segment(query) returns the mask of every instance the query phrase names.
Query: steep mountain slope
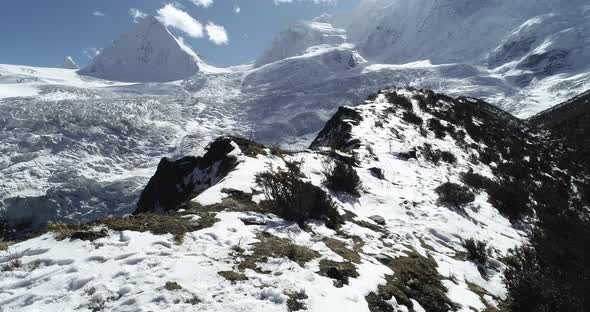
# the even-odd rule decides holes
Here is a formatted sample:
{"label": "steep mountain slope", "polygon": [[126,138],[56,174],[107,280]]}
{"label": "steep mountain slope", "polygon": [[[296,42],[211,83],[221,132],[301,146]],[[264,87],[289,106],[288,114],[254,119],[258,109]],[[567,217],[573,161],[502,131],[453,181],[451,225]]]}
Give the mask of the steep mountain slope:
{"label": "steep mountain slope", "polygon": [[263,65],[291,57],[303,54],[310,47],[320,45],[325,45],[336,46],[346,41],[346,32],[342,29],[334,28],[331,24],[312,21],[301,21],[292,25],[286,30],[277,35],[274,39],[270,48],[260,57],[256,60],[255,67],[259,67]]}
{"label": "steep mountain slope", "polygon": [[[580,201],[576,189],[587,187],[586,169],[563,159],[564,154],[524,122],[484,102],[471,98],[452,98],[428,91],[409,89],[385,90],[357,107],[341,108],[316,138],[308,151],[291,152],[265,147],[246,140],[226,137],[215,140],[204,157],[164,161],[144,192],[139,212],[157,212],[161,214],[137,214],[133,217],[108,219],[86,226],[54,226],[44,235],[13,245],[0,253],[0,264],[7,269],[0,273],[0,301],[7,310],[30,311],[73,307],[119,311],[142,309],[181,311],[192,308],[210,311],[245,310],[268,311],[324,310],[359,311],[448,311],[483,311],[501,306],[506,294],[502,281],[504,267],[503,258],[508,249],[523,243],[530,220],[547,212],[557,185],[573,202]],[[306,220],[300,227],[285,210],[275,209],[259,174],[264,172],[279,173],[280,167],[292,173],[311,190],[321,189],[334,203],[337,215],[319,216],[322,220]],[[348,164],[360,183],[356,194],[339,191],[328,184],[332,164]],[[491,250],[485,261],[475,260],[465,246],[469,238],[486,241]],[[469,195],[466,200],[450,201],[441,187],[453,182]],[[496,189],[512,191],[504,197]]]}
{"label": "steep mountain slope", "polygon": [[[468,76],[481,92],[474,94],[520,117],[526,118],[538,112],[581,93],[590,88],[590,6],[584,1],[539,0],[512,1],[498,0],[491,1],[409,0],[365,0],[351,12],[317,18],[314,23],[322,23],[332,29],[341,29],[349,48],[372,64],[408,64],[407,69],[412,68],[411,64],[428,61],[432,64],[453,64],[476,67],[478,72],[476,77]],[[267,53],[274,56],[268,60],[278,61],[282,57],[301,55],[306,48],[323,43],[310,31],[299,31],[297,36],[289,35],[292,31],[288,30],[276,37]],[[448,88],[437,89],[437,83],[424,86],[422,79],[428,79],[417,67],[411,75],[410,85],[431,88],[443,92],[454,92]],[[492,83],[503,90],[491,96],[482,90]],[[296,52],[282,53],[293,49],[297,45]]]}
{"label": "steep mountain slope", "polygon": [[64,64],[63,62],[62,68],[67,69],[79,69],[79,67],[73,59],[73,58],[69,56],[64,59]]}
{"label": "steep mountain slope", "polygon": [[535,115],[528,119],[529,123],[536,126],[549,131],[549,135],[554,139],[562,143],[567,147],[573,161],[586,163],[586,165],[590,165],[590,90],[566,102]]}
{"label": "steep mountain slope", "polygon": [[[448,0],[420,0],[416,1],[398,0],[365,0],[353,11],[334,16],[328,20],[337,27],[345,28],[351,41],[357,44],[361,54],[373,61],[398,64],[428,59],[435,63],[471,63],[479,61],[508,36],[517,27],[526,21],[540,15],[553,12],[568,14],[568,18],[575,16],[580,19],[587,4],[584,0],[563,1],[559,0],[534,0],[514,1],[496,0],[492,1]],[[548,23],[541,26],[547,28],[561,27]],[[562,18],[558,22],[568,22]]]}
{"label": "steep mountain slope", "polygon": [[79,71],[80,74],[110,80],[132,82],[159,82],[181,80],[191,76],[198,72],[202,62],[195,53],[172,35],[161,22],[151,15],[136,25],[134,29],[123,35],[109,47],[102,50],[92,63]]}

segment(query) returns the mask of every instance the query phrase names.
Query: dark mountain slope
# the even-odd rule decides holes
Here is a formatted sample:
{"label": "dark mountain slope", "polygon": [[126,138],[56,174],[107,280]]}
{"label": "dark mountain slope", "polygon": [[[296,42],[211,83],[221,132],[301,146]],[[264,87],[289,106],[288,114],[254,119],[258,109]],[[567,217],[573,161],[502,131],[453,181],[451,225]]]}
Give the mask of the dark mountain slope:
{"label": "dark mountain slope", "polygon": [[590,165],[590,90],[570,100],[535,115],[528,119],[529,124],[549,130],[551,137],[563,143],[568,148],[570,156],[572,160],[585,163],[586,165]]}

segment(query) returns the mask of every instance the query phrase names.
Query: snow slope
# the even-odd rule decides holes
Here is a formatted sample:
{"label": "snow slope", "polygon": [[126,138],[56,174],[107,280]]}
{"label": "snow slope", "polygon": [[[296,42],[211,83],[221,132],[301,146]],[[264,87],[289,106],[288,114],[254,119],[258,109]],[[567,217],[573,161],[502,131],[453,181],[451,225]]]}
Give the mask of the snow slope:
{"label": "snow slope", "polygon": [[346,42],[346,30],[335,28],[330,24],[313,21],[301,21],[292,25],[286,30],[277,35],[274,39],[270,48],[261,56],[255,61],[255,67],[259,67],[267,64],[291,57],[301,55],[310,47],[320,45],[328,45],[335,46]]}
{"label": "snow slope", "polygon": [[79,69],[79,67],[76,63],[72,58],[72,57],[69,56],[64,59],[64,64],[63,62],[62,68],[67,69]]}
{"label": "snow slope", "polygon": [[154,17],[150,16],[142,20],[129,32],[123,35],[110,47],[103,49],[91,64],[80,70],[78,74],[111,80],[133,82],[159,82],[179,80],[189,77],[199,71],[201,61],[194,52],[171,34],[162,23]]}
{"label": "snow slope", "polygon": [[[287,294],[304,290],[308,297],[302,301],[310,311],[370,311],[365,297],[385,283],[385,275],[396,274],[397,270],[383,265],[382,259],[403,257],[414,251],[423,256],[431,256],[436,263],[449,299],[460,306],[458,311],[482,311],[504,297],[505,291],[501,283],[503,263],[493,259],[485,270],[487,277],[483,278],[477,265],[463,257],[462,240],[473,237],[487,241],[494,249],[493,258],[499,258],[506,250],[523,241],[524,233],[516,229],[488,203],[486,192],[479,193],[463,214],[440,205],[434,189],[446,180],[459,181],[459,174],[471,168],[485,176],[491,176],[491,166],[470,163],[468,153],[450,136],[438,140],[431,131],[426,137],[416,127],[404,121],[400,110],[390,114],[391,105],[383,95],[354,109],[363,119],[352,124],[350,141],[359,141],[360,145],[347,152],[357,154],[360,165],[355,169],[362,181],[363,193],[357,200],[343,194],[330,193],[340,207],[340,213],[355,213],[355,217],[344,224],[339,232],[328,229],[322,222],[308,221],[310,230],[306,231],[273,215],[249,211],[232,211],[231,206],[217,214],[218,221],[213,226],[188,233],[181,244],[176,244],[171,235],[109,230],[107,237],[92,242],[68,239],[59,241],[50,233],[12,246],[6,251],[0,252],[0,266],[16,259],[22,262],[22,267],[0,273],[0,302],[5,311],[65,310],[75,308],[89,310],[98,307],[114,311],[156,310],[181,311],[194,308],[209,311],[287,311]],[[320,256],[301,265],[285,257],[271,257],[257,264],[260,270],[244,269],[246,280],[231,283],[219,275],[219,271],[236,271],[244,256],[236,255],[236,246],[244,249],[244,255],[252,253],[264,232],[318,252]],[[192,201],[207,205],[220,202],[228,196],[222,189],[240,190],[252,194],[257,187],[253,182],[255,173],[267,170],[267,165],[284,166],[284,159],[270,154],[249,156],[237,148],[231,154],[237,156],[238,166],[221,181],[198,196]],[[340,287],[318,271],[321,259],[343,262],[347,260],[328,246],[326,239],[335,239],[351,249],[361,242],[360,261],[353,264],[359,275]],[[302,170],[310,182],[322,187],[324,153],[321,149],[285,155],[285,160],[303,162]],[[457,163],[435,166],[420,155],[417,159],[403,160],[397,154],[427,142],[435,147],[452,152],[457,156]],[[378,179],[369,170],[372,166],[383,169],[385,180]],[[424,119],[432,117],[414,102],[414,109]],[[165,290],[166,282],[175,282],[183,288],[177,290]],[[381,226],[368,218],[375,215],[383,217],[385,224]],[[405,312],[409,308],[390,300],[391,307]],[[485,288],[486,295],[477,295],[470,284]],[[414,311],[421,311],[421,302],[413,297]],[[399,90],[400,94],[407,96],[416,95],[415,91]],[[187,218],[200,219],[187,211]],[[254,201],[262,200],[262,195],[255,195]],[[476,143],[466,136],[466,143]]]}
{"label": "snow slope", "polygon": [[[38,216],[37,223],[49,219],[92,219],[112,213],[124,213],[132,210],[140,188],[147,180],[161,157],[177,157],[201,151],[204,143],[222,134],[233,134],[251,138],[264,143],[279,143],[292,148],[306,146],[339,106],[360,104],[367,96],[387,86],[408,86],[431,89],[454,96],[471,96],[481,98],[521,117],[526,117],[590,89],[590,72],[587,68],[588,16],[590,8],[573,1],[548,15],[541,11],[555,6],[551,1],[527,10],[525,2],[504,38],[488,46],[490,53],[478,62],[438,64],[420,59],[416,49],[416,62],[401,64],[382,64],[365,57],[362,44],[354,41],[361,29],[376,31],[378,26],[366,23],[391,22],[392,6],[409,6],[407,2],[365,1],[356,12],[372,12],[368,21],[349,17],[350,23],[365,23],[362,27],[339,25],[340,16],[319,18],[312,22],[301,22],[292,35],[279,35],[271,50],[274,58],[285,58],[257,67],[249,65],[218,69],[198,61],[199,71],[184,80],[140,83],[119,82],[80,75],[73,70],[0,65],[0,150],[0,211],[9,210],[23,217]],[[150,19],[118,41],[117,49],[104,49],[125,58],[135,56],[135,48],[161,43],[160,47],[173,47],[184,59],[191,54],[161,25]],[[448,6],[440,14],[452,12],[457,17],[483,14],[473,5],[462,10],[440,1],[435,4]],[[492,13],[505,12],[512,3],[498,1],[481,4]],[[158,40],[136,41],[138,30],[141,34]],[[157,65],[155,54],[149,54],[149,65]],[[442,53],[448,56],[445,44],[439,43]],[[559,47],[566,47],[567,55],[561,53]],[[142,70],[151,70],[158,67],[144,66]],[[538,17],[519,17],[539,13]],[[489,4],[502,9],[488,9]]]}

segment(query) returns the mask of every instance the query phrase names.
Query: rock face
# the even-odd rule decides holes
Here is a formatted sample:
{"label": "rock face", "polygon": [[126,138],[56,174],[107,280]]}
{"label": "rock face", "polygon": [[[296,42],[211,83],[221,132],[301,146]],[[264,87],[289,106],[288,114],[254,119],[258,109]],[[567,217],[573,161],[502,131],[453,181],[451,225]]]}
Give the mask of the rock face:
{"label": "rock face", "polygon": [[568,149],[571,160],[582,162],[590,166],[590,90],[571,100],[535,115],[528,119],[530,124],[549,130],[554,138],[563,143]]}
{"label": "rock face", "polygon": [[75,62],[71,56],[67,56],[64,61],[62,68],[67,69],[78,69],[80,68],[76,62]]}
{"label": "rock face", "polygon": [[129,32],[123,35],[110,47],[103,49],[92,63],[78,72],[80,74],[110,80],[130,82],[164,82],[185,79],[199,72],[201,61],[195,53],[172,35],[161,22],[154,17],[149,17],[144,19]]}
{"label": "rock face", "polygon": [[345,42],[346,38],[346,32],[342,29],[332,27],[331,24],[312,21],[300,21],[291,26],[286,30],[280,33],[273,41],[272,45],[261,57],[256,60],[255,67],[259,67],[264,65],[290,57],[304,54],[307,49],[313,46],[322,45],[337,45]]}
{"label": "rock face", "polygon": [[194,197],[218,182],[235,166],[236,157],[229,154],[239,146],[233,142],[231,138],[225,137],[220,137],[208,146],[206,154],[201,157],[196,157],[190,156],[174,161],[164,158],[160,162],[156,172],[142,192],[134,214],[152,212],[156,213],[177,210],[180,204],[189,199]]}

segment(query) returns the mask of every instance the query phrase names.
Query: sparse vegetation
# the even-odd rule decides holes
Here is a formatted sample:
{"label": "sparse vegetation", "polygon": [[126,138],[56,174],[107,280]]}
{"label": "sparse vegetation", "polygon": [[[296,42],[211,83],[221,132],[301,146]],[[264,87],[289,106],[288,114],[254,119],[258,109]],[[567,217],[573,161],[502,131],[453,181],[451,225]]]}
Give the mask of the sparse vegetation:
{"label": "sparse vegetation", "polygon": [[350,262],[339,262],[323,259],[320,262],[320,269],[319,274],[330,278],[334,280],[334,286],[338,288],[342,287],[344,285],[348,285],[350,277],[355,278],[359,276],[359,275],[354,264]]}
{"label": "sparse vegetation", "polygon": [[413,106],[410,100],[406,97],[402,95],[400,95],[396,92],[395,91],[391,92],[385,93],[385,96],[389,103],[403,107],[404,109],[408,111],[412,111],[413,110]]}
{"label": "sparse vegetation", "polygon": [[490,252],[487,247],[487,242],[478,240],[471,238],[464,240],[463,244],[467,251],[467,259],[475,262],[483,266],[487,264],[489,255],[490,257]]}
{"label": "sparse vegetation", "polygon": [[294,292],[289,292],[285,294],[288,296],[287,304],[287,308],[289,312],[293,312],[298,311],[307,310],[307,307],[304,301],[304,300],[308,299],[308,296],[303,289],[302,291]]}
{"label": "sparse vegetation", "polygon": [[491,183],[488,187],[487,191],[489,196],[489,202],[501,213],[506,216],[512,221],[516,221],[526,214],[530,212],[530,209],[528,205],[529,201],[529,192],[522,183],[505,179],[498,182]]}
{"label": "sparse vegetation", "polygon": [[457,160],[456,156],[452,153],[448,151],[440,151],[440,156],[441,160],[450,164],[453,164],[457,162]]}
{"label": "sparse vegetation", "polygon": [[474,201],[476,196],[471,192],[469,188],[455,183],[447,182],[443,184],[436,188],[436,191],[439,196],[439,201],[443,204],[458,209],[462,210],[464,206]]}
{"label": "sparse vegetation", "polygon": [[305,247],[294,244],[289,240],[276,237],[267,232],[263,232],[256,235],[258,242],[254,243],[251,248],[252,253],[248,255],[244,255],[244,259],[238,266],[239,270],[250,269],[257,270],[257,263],[266,262],[269,257],[285,257],[298,264],[303,267],[307,262],[319,257],[320,255],[318,252]]}
{"label": "sparse vegetation", "polygon": [[457,159],[455,155],[448,151],[442,151],[437,149],[433,149],[432,145],[425,143],[421,149],[423,157],[428,161],[438,166],[441,160],[448,163],[452,164],[456,163]]}
{"label": "sparse vegetation", "polygon": [[423,124],[423,119],[421,118],[416,114],[412,111],[408,111],[410,112],[404,112],[402,115],[402,119],[407,122],[415,125],[420,126]]}
{"label": "sparse vegetation", "polygon": [[15,270],[23,267],[23,264],[18,253],[16,251],[12,250],[8,250],[7,256],[7,260],[3,266],[1,267],[1,271],[13,271]]}
{"label": "sparse vegetation", "polygon": [[[77,239],[93,241],[99,238],[108,236],[108,231],[104,227],[117,231],[122,231],[127,230],[141,232],[150,232],[157,235],[168,234],[173,234],[175,241],[180,244],[186,233],[209,227],[218,221],[214,213],[205,211],[203,212],[197,212],[200,218],[196,221],[192,220],[185,215],[180,213],[172,212],[164,214],[140,214],[127,217],[114,217],[87,224],[73,223],[49,223],[47,227],[48,231],[55,233],[56,239],[60,240],[67,239]],[[101,228],[95,231],[94,227]]]}
{"label": "sparse vegetation", "polygon": [[488,188],[493,182],[492,180],[479,174],[473,172],[473,170],[472,169],[467,172],[463,173],[461,176],[463,182],[467,185],[475,189],[483,190]]}
{"label": "sparse vegetation", "polygon": [[354,263],[358,264],[361,262],[361,258],[358,252],[347,247],[346,243],[342,241],[336,239],[330,238],[325,238],[323,241],[326,245],[329,248],[335,253],[347,260]]}
{"label": "sparse vegetation", "polygon": [[425,258],[415,252],[411,252],[407,256],[389,260],[383,260],[384,264],[393,269],[394,275],[386,276],[386,284],[378,286],[378,292],[373,292],[366,296],[370,311],[375,312],[394,311],[393,307],[387,302],[394,296],[398,303],[407,306],[410,310],[414,306],[410,299],[411,298],[415,300],[427,311],[432,312],[446,312],[450,310],[455,311],[459,308],[449,300],[446,294],[447,290],[442,283],[443,278],[436,269],[437,265],[435,260],[431,258]]}
{"label": "sparse vegetation", "polygon": [[286,162],[287,169],[271,169],[256,176],[256,182],[262,190],[266,197],[270,210],[286,220],[297,222],[300,227],[303,228],[307,219],[311,218],[325,221],[326,225],[331,228],[335,228],[339,227],[341,220],[336,205],[326,193],[320,188],[308,182],[303,181],[304,176],[300,170],[300,163],[294,162]]}
{"label": "sparse vegetation", "polygon": [[164,288],[169,291],[177,291],[182,289],[183,287],[178,284],[178,283],[173,281],[169,281],[168,283],[167,281],[164,287]]}
{"label": "sparse vegetation", "polygon": [[325,179],[324,184],[331,190],[335,192],[344,192],[356,196],[360,195],[359,191],[361,186],[361,181],[356,171],[351,165],[339,160],[335,160],[333,163],[328,160],[323,163]]}
{"label": "sparse vegetation", "polygon": [[506,260],[505,281],[508,291],[510,307],[513,312],[536,311],[571,311],[575,312],[590,311],[590,298],[587,293],[590,270],[587,254],[587,249],[590,244],[590,221],[576,211],[564,210],[546,216],[541,214],[541,221],[530,239],[530,243],[512,250]]}
{"label": "sparse vegetation", "polygon": [[221,271],[217,273],[223,277],[227,280],[234,284],[239,281],[244,281],[249,279],[244,274],[240,272],[230,271]]}
{"label": "sparse vegetation", "polygon": [[93,241],[97,239],[105,237],[108,235],[108,231],[105,229],[93,230],[91,225],[88,224],[72,223],[55,222],[55,223],[52,222],[47,224],[47,230],[54,233],[57,240],[63,240],[67,238],[73,239],[77,239],[89,241]]}

